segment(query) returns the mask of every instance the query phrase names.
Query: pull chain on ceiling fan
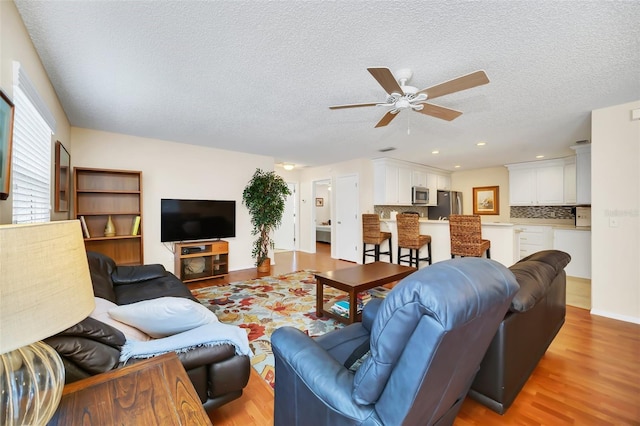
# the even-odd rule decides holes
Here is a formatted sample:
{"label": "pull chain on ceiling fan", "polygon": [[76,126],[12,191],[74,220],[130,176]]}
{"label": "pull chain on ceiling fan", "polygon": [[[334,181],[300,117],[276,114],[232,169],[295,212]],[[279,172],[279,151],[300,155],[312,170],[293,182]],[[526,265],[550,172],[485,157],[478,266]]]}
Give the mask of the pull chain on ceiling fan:
{"label": "pull chain on ceiling fan", "polygon": [[408,69],[402,69],[397,72],[397,80],[388,68],[378,67],[374,68],[367,68],[370,73],[383,88],[387,92],[388,96],[385,102],[376,102],[330,106],[329,109],[341,109],[374,106],[380,106],[390,108],[380,121],[376,124],[375,128],[386,126],[403,110],[410,109],[423,114],[450,121],[460,116],[463,112],[425,102],[435,98],[489,83],[489,79],[484,71],[480,70],[442,83],[422,90],[406,85],[412,76],[412,71]]}

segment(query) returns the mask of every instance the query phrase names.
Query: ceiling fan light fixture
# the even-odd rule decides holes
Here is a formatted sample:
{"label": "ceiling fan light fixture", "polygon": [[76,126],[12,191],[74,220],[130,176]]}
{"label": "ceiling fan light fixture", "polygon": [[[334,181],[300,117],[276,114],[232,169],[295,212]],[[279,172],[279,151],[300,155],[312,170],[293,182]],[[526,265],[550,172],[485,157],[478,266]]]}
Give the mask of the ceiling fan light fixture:
{"label": "ceiling fan light fixture", "polygon": [[451,121],[460,116],[463,112],[430,103],[424,103],[427,99],[431,100],[441,96],[469,89],[481,85],[489,83],[489,79],[483,70],[476,71],[430,87],[420,90],[415,87],[406,85],[412,76],[412,71],[408,69],[401,69],[397,71],[395,76],[387,67],[369,67],[368,71],[388,95],[385,102],[352,104],[332,106],[328,108],[333,109],[354,108],[368,106],[384,106],[390,109],[375,126],[375,128],[387,126],[393,119],[397,113],[404,109],[411,109],[420,113],[444,120]]}

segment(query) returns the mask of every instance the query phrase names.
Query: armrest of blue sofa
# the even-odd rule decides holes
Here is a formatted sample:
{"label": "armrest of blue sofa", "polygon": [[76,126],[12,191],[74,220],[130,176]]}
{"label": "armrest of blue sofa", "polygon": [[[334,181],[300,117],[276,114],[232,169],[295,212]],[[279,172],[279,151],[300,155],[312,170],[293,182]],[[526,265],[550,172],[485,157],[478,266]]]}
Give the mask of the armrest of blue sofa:
{"label": "armrest of blue sofa", "polygon": [[[304,424],[304,420],[309,413],[326,412],[327,416],[334,416],[362,420],[375,415],[373,406],[357,405],[351,396],[354,375],[313,340],[301,331],[292,327],[283,327],[276,330],[271,337],[272,347],[276,362],[276,412],[288,418],[276,419],[275,424]],[[298,419],[292,423],[293,419]]]}

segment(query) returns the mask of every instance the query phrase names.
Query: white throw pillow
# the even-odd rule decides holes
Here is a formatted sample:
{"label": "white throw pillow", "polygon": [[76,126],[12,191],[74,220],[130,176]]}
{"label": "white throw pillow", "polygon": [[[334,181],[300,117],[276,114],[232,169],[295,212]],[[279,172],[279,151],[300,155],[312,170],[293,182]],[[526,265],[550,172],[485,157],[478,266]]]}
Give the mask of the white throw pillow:
{"label": "white throw pillow", "polygon": [[146,341],[151,340],[151,337],[140,330],[110,317],[108,310],[118,306],[112,302],[103,298],[95,297],[95,309],[89,316],[113,327],[117,329],[123,333],[127,340]]}
{"label": "white throw pillow", "polygon": [[157,338],[165,337],[201,326],[218,320],[214,313],[202,305],[189,299],[178,297],[163,297],[130,304],[113,307],[108,311],[110,316],[114,319],[140,329],[152,337]]}

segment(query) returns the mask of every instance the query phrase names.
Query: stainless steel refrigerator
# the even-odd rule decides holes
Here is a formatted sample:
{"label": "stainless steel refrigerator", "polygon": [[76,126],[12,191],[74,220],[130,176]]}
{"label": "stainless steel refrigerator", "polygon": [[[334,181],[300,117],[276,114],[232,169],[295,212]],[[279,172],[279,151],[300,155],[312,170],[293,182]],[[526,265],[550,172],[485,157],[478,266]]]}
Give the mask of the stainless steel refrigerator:
{"label": "stainless steel refrigerator", "polygon": [[462,192],[454,191],[447,191],[437,190],[437,206],[428,206],[428,219],[435,220],[447,219],[450,214],[462,214]]}

